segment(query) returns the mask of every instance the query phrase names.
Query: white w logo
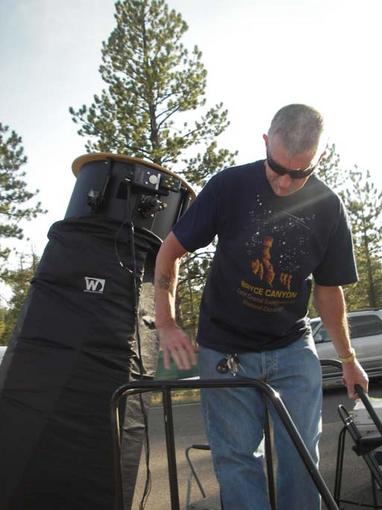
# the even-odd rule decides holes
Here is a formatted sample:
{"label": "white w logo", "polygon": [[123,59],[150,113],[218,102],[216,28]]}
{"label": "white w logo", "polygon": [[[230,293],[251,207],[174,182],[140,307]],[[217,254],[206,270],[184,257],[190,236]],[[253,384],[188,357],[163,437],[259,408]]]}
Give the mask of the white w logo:
{"label": "white w logo", "polygon": [[103,293],[105,285],[105,279],[102,279],[90,277],[85,277],[85,281],[86,287],[83,292],[98,293]]}

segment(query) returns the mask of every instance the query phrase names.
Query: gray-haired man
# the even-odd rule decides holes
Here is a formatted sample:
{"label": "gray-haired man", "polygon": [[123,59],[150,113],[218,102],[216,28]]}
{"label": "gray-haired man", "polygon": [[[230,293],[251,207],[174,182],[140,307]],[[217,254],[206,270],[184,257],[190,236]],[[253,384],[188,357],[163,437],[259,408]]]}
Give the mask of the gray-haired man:
{"label": "gray-haired man", "polygon": [[[321,428],[321,372],[306,313],[313,280],[315,303],[343,364],[343,377],[350,397],[355,399],[354,385],[358,383],[367,391],[368,380],[351,347],[347,325],[342,285],[355,282],[357,278],[350,233],[343,205],[339,197],[313,174],[320,158],[323,121],[319,112],[306,105],[297,104],[284,107],[274,117],[267,135],[263,135],[267,159],[222,171],[211,179],[163,243],[157,258],[156,273],[156,321],[166,366],[172,356],[179,368],[187,368],[195,362],[195,354],[187,336],[176,324],[174,303],[179,259],[186,253],[208,245],[217,234],[218,244],[201,303],[198,334],[200,374],[204,378],[228,378],[235,375],[265,380],[280,393],[313,458],[318,464],[318,444]],[[261,447],[264,418],[264,404],[258,392],[248,389],[203,390],[202,399],[206,427],[225,510],[265,510],[269,508]],[[273,424],[277,455],[277,496],[279,510],[320,509],[320,496],[276,416]]]}

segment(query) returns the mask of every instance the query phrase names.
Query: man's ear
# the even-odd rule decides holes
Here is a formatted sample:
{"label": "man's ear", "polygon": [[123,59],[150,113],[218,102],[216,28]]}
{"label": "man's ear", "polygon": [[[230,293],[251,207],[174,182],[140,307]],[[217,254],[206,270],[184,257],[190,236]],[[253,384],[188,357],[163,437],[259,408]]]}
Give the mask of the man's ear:
{"label": "man's ear", "polygon": [[269,147],[269,136],[267,134],[263,134],[263,139],[265,143],[265,148],[268,153]]}

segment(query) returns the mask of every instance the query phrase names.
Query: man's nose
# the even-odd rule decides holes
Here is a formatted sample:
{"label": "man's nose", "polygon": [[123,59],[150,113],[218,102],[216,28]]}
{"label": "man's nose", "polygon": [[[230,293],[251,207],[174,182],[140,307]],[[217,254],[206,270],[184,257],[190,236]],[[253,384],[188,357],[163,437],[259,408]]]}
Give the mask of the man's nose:
{"label": "man's nose", "polygon": [[279,186],[282,188],[288,188],[290,185],[292,181],[291,177],[287,174],[283,174],[285,175],[279,177]]}

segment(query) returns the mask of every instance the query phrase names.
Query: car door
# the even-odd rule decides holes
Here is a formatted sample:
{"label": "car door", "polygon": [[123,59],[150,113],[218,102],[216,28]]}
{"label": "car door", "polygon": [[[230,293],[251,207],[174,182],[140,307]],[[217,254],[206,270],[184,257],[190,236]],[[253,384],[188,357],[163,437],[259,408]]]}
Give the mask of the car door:
{"label": "car door", "polygon": [[382,373],[382,320],[377,313],[369,312],[371,313],[356,315],[352,315],[348,317],[352,344],[356,351],[358,359],[365,370],[371,375],[377,372]]}
{"label": "car door", "polygon": [[320,359],[337,359],[338,357],[335,350],[328,333],[326,329],[321,322],[320,326],[315,330],[313,334],[316,345],[317,352]]}
{"label": "car door", "polygon": [[[320,321],[320,325],[315,327],[313,331],[313,335],[315,342],[318,355],[320,360],[331,359],[337,360],[338,358],[337,354],[331,341],[328,332]],[[329,387],[332,385],[342,385],[342,373],[338,368],[328,365],[322,366],[323,382],[324,387]]]}

